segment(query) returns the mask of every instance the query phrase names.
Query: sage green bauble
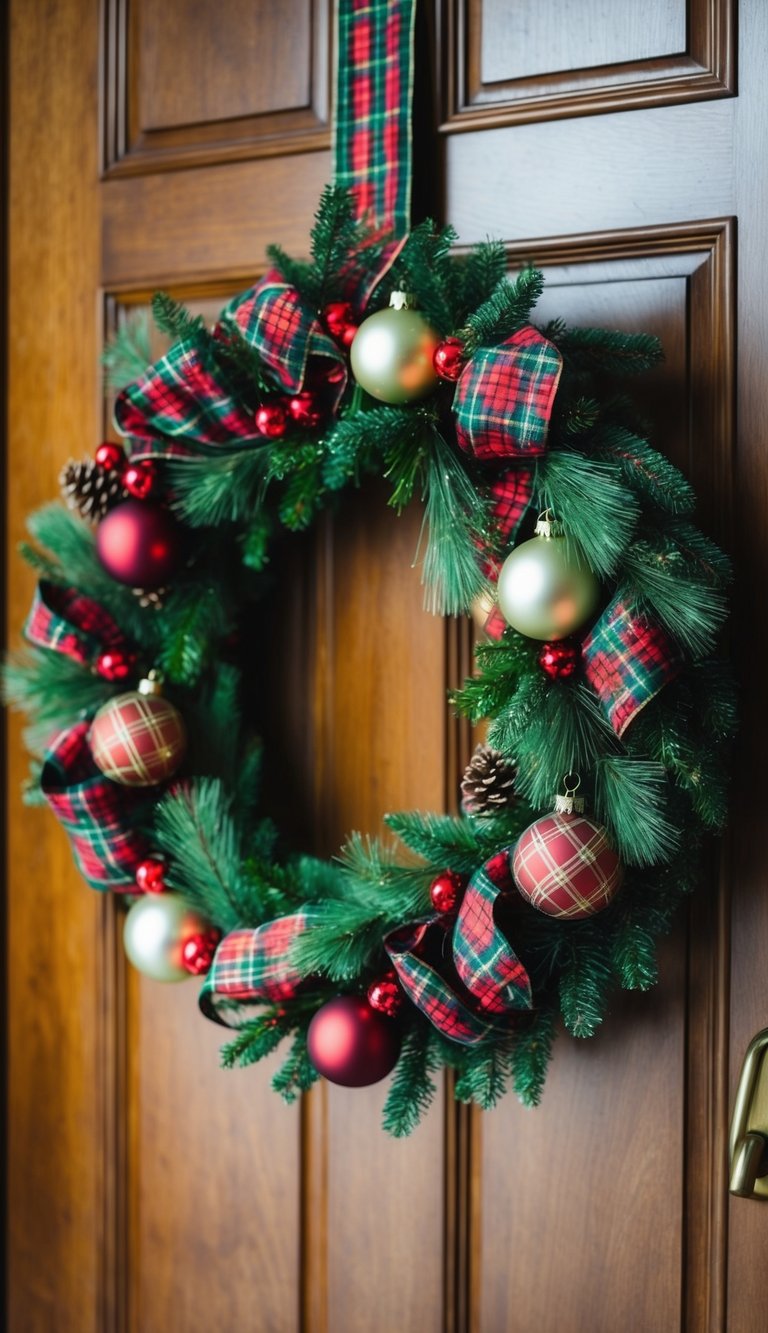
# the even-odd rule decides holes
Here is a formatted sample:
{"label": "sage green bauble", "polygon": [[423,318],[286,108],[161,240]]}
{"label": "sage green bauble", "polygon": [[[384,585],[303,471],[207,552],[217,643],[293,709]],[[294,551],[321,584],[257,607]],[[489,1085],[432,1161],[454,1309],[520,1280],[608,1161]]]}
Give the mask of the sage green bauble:
{"label": "sage green bauble", "polygon": [[554,641],[564,638],[586,623],[596,610],[601,590],[595,576],[562,535],[545,536],[537,530],[537,535],[514,549],[504,562],[499,575],[497,595],[499,610],[512,627],[529,638],[545,641]]}
{"label": "sage green bauble", "polygon": [[125,918],[123,937],[126,955],[135,968],[151,979],[162,982],[189,980],[190,972],[183,964],[183,947],[189,939],[210,930],[210,922],[189,907],[181,895],[170,891],[159,893],[148,893],[133,903]]}
{"label": "sage green bauble", "polygon": [[401,404],[424,397],[434,389],[438,381],[433,362],[434,353],[440,341],[438,334],[416,310],[408,308],[405,293],[393,293],[390,308],[375,313],[362,322],[352,342],[350,350],[351,369],[357,383],[372,396],[387,404]]}

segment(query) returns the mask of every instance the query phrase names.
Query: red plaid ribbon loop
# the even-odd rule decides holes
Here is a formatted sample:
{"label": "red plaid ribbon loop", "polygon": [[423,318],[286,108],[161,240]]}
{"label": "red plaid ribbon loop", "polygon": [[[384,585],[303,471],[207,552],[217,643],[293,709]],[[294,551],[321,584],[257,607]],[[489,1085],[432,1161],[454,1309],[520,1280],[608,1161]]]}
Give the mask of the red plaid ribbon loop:
{"label": "red plaid ribbon loop", "polygon": [[471,877],[453,932],[451,948],[439,917],[416,923],[385,938],[385,946],[407,996],[445,1037],[469,1046],[509,1029],[516,1017],[532,1008],[532,993],[529,975],[495,922],[494,907],[499,894],[513,889],[508,851],[494,856]]}
{"label": "red plaid ribbon loop", "polygon": [[458,380],[454,403],[458,443],[467,452],[482,460],[530,459],[545,453],[549,424],[562,367],[562,358],[557,348],[531,325],[525,325],[499,346],[479,349],[467,364]]}
{"label": "red plaid ribbon loop", "polygon": [[619,597],[609,605],[583,642],[582,649],[586,677],[600,699],[607,717],[618,736],[622,736],[637,715],[682,669],[682,659],[673,641],[662,626],[645,615],[628,607]]}
{"label": "red plaid ribbon loop", "polygon": [[96,602],[73,589],[42,580],[36,588],[32,605],[23,632],[27,641],[36,647],[58,652],[86,666],[90,665],[105,648],[116,648],[125,644],[124,635],[108,612]]}
{"label": "red plaid ribbon loop", "polygon": [[302,983],[302,976],[291,960],[291,948],[295,939],[309,929],[316,915],[310,908],[297,913],[273,920],[254,929],[238,929],[225,936],[219,944],[200,996],[200,1008],[206,1016],[225,1026],[236,1027],[247,1020],[249,1007],[266,1002],[277,1003],[292,999]]}
{"label": "red plaid ribbon loop", "polygon": [[134,875],[138,866],[150,850],[144,838],[133,827],[147,796],[122,788],[108,780],[97,768],[92,758],[87,739],[90,722],[83,721],[63,732],[55,739],[45,756],[41,778],[41,789],[49,805],[69,836],[76,863],[87,882],[95,889],[129,892],[136,891]]}

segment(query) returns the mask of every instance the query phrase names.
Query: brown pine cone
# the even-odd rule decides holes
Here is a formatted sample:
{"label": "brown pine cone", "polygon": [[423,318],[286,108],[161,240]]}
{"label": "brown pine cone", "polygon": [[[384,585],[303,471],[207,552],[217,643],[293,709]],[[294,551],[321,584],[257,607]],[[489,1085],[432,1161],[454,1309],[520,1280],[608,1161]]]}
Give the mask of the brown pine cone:
{"label": "brown pine cone", "polygon": [[126,495],[118,471],[104,468],[91,459],[78,462],[71,460],[61,471],[59,478],[62,495],[70,509],[74,510],[86,521],[97,523]]}
{"label": "brown pine cone", "polygon": [[489,816],[500,812],[511,804],[515,798],[514,787],[516,775],[516,767],[498,751],[487,745],[479,745],[464,773],[461,784],[462,806],[464,813],[475,816]]}

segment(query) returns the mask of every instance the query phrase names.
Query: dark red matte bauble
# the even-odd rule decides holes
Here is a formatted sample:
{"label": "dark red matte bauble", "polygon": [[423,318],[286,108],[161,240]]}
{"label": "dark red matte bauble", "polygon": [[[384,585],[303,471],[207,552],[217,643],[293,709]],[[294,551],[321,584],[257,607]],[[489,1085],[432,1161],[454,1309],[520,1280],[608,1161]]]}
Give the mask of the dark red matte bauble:
{"label": "dark red matte bauble", "polygon": [[288,423],[288,419],[285,407],[282,403],[275,401],[264,404],[257,409],[255,416],[256,429],[267,438],[281,438],[285,433]]}
{"label": "dark red matte bauble", "polygon": [[434,910],[440,913],[449,913],[457,909],[466,881],[458,874],[450,870],[445,870],[433,881],[430,887],[430,897]]}
{"label": "dark red matte bauble", "polygon": [[107,650],[99,655],[95,664],[97,674],[108,681],[122,681],[129,678],[135,671],[137,660],[137,654],[119,650]]}
{"label": "dark red matte bauble", "polygon": [[114,442],[106,441],[99,446],[95,453],[95,462],[105,470],[109,471],[121,468],[125,463],[125,454],[121,445]]}
{"label": "dark red matte bauble", "polygon": [[400,1038],[396,1025],[372,1008],[365,998],[358,996],[340,996],[326,1003],[314,1016],[308,1028],[307,1045],[309,1056],[317,1071],[331,1082],[348,1087],[362,1087],[379,1081],[391,1071],[398,1059],[400,1048]]}
{"label": "dark red matte bauble", "polygon": [[289,399],[289,412],[291,417],[296,424],[307,429],[315,429],[320,424],[323,414],[315,394],[310,391],[304,391]]}
{"label": "dark red matte bauble", "polygon": [[193,935],[186,940],[182,947],[182,965],[191,975],[204,975],[210,970],[217,946],[221,938],[221,932],[212,927],[209,931]]}
{"label": "dark red matte bauble", "polygon": [[135,880],[138,888],[141,892],[154,893],[160,893],[165,891],[165,877],[166,867],[164,861],[154,858],[148,858],[137,867],[135,874]]}
{"label": "dark red matte bauble", "polygon": [[155,487],[157,479],[156,468],[150,459],[127,464],[121,478],[124,489],[133,497],[140,500],[148,499]]}
{"label": "dark red matte bauble", "polygon": [[323,314],[325,324],[328,331],[333,338],[341,341],[347,327],[354,323],[354,312],[351,303],[340,301],[329,303],[325,308]]}
{"label": "dark red matte bauble", "polygon": [[396,973],[392,970],[388,972],[369,986],[367,993],[368,1002],[373,1009],[389,1017],[394,1017],[399,1011],[402,1006],[403,994],[398,982]]}
{"label": "dark red matte bauble", "polygon": [[463,345],[459,339],[454,337],[450,337],[443,340],[437,347],[434,353],[433,362],[435,370],[440,378],[452,382],[457,381],[466,363],[466,358]]}
{"label": "dark red matte bauble", "polygon": [[552,680],[568,679],[576,673],[579,663],[580,651],[576,644],[567,640],[544,643],[538,657],[538,663],[547,677]]}
{"label": "dark red matte bauble", "polygon": [[181,558],[182,544],[181,529],[170,512],[153,502],[142,502],[132,498],[117,505],[99,524],[96,534],[97,553],[104,568],[117,582],[144,589],[157,589],[169,581]]}

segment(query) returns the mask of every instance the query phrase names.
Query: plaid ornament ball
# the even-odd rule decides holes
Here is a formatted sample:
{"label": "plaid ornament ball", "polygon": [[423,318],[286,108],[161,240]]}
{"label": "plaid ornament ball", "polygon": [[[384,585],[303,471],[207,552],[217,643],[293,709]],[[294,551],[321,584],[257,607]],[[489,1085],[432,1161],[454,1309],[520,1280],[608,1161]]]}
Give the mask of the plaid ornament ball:
{"label": "plaid ornament ball", "polygon": [[617,855],[609,844],[605,830],[581,814],[556,812],[536,820],[521,836],[514,851],[513,872],[518,889],[531,905],[548,915],[562,919],[579,920],[600,912],[609,905],[621,884],[623,869]]}
{"label": "plaid ornament ball", "polygon": [[175,773],[183,759],[186,747],[186,734],[183,721],[175,707],[159,694],[140,691],[119,695],[103,706],[94,717],[89,736],[89,743],[94,762],[105,776],[120,784],[131,787],[151,786],[164,781]]}

